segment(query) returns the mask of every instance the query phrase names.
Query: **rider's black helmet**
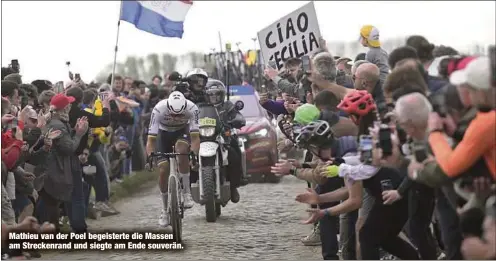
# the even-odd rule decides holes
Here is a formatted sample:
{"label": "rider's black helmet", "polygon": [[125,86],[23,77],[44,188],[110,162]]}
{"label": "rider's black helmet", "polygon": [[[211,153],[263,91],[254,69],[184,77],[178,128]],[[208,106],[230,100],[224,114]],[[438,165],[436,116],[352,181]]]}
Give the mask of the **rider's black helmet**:
{"label": "rider's black helmet", "polygon": [[205,87],[205,101],[211,104],[216,105],[223,103],[226,96],[226,88],[224,84],[221,81],[213,79],[209,79]]}

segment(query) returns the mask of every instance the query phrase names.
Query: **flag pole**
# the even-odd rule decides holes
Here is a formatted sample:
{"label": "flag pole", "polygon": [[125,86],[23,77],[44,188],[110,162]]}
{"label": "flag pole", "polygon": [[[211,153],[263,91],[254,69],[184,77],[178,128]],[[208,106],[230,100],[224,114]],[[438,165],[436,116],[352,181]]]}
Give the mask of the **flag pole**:
{"label": "flag pole", "polygon": [[114,81],[116,68],[116,64],[118,48],[119,38],[121,17],[122,13],[123,2],[122,0],[120,1],[119,16],[118,20],[117,29],[116,42],[114,52],[114,57],[113,64],[111,82],[111,89],[112,89],[114,85]]}

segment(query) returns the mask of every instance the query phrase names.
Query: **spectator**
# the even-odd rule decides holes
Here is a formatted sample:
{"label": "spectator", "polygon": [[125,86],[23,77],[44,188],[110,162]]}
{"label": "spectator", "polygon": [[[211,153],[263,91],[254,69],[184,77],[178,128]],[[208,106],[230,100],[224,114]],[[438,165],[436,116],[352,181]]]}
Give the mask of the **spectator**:
{"label": "spectator", "polygon": [[[315,98],[314,102],[316,107],[321,111],[327,111],[335,113],[339,112],[336,108],[340,101],[337,98],[331,91],[325,90],[320,92]],[[356,126],[349,118],[345,117],[339,117],[339,121],[331,127],[334,134],[337,138],[347,136],[356,136],[358,131]]]}
{"label": "spectator", "polygon": [[119,136],[119,132],[116,132],[114,136],[115,138],[109,151],[110,171],[111,172],[110,179],[113,180],[122,176],[122,170],[123,172],[122,166],[125,160],[130,156],[128,152],[129,145],[125,136]]}
{"label": "spectator", "polygon": [[388,59],[388,55],[386,51],[381,48],[381,43],[379,39],[380,38],[379,34],[379,30],[375,27],[370,25],[366,25],[361,28],[360,33],[360,43],[365,47],[370,48],[366,54],[366,60],[376,65],[380,70],[380,77],[381,85],[385,80],[389,72]]}
{"label": "spectator", "polygon": [[357,90],[365,90],[371,94],[376,102],[380,102],[384,100],[383,97],[382,87],[380,84],[380,73],[379,69],[375,64],[369,63],[364,63],[357,68],[355,74],[353,75],[354,83],[354,88]]}
{"label": "spectator", "polygon": [[[107,127],[110,123],[109,103],[112,98],[110,95],[104,100],[102,101],[103,107],[101,116],[97,116],[90,112],[85,111],[81,107],[83,96],[83,89],[76,87],[71,87],[66,92],[68,97],[72,100],[74,100],[74,104],[69,108],[68,121],[71,128],[76,128],[78,119],[84,118],[89,128]],[[72,172],[74,182],[73,183],[71,206],[68,210],[72,212],[68,215],[70,219],[73,230],[78,231],[85,231],[86,229],[85,217],[86,209],[84,205],[83,185],[81,179],[82,171],[79,164],[76,164]],[[74,152],[76,160],[88,143],[88,133],[86,132],[80,137],[80,141],[77,148]]]}
{"label": "spectator", "polygon": [[347,64],[352,61],[351,59],[346,57],[342,57],[336,61],[337,67],[338,70],[343,71],[348,75],[351,75],[351,65]]}
{"label": "spectator", "polygon": [[265,69],[265,74],[269,79],[273,81],[277,88],[291,95],[292,96],[296,97],[298,93],[298,82],[303,75],[301,72],[301,60],[297,58],[293,58],[286,60],[284,65],[285,71],[283,77],[279,76],[279,72],[275,69],[269,67]]}
{"label": "spectator", "polygon": [[388,63],[391,70],[394,70],[398,62],[407,59],[412,59],[416,60],[419,59],[417,53],[417,52],[413,47],[407,46],[403,46],[395,49],[391,52],[388,58]]}
{"label": "spectator", "polygon": [[10,81],[5,80],[1,82],[2,89],[1,87],[1,95],[9,100],[10,104],[14,107],[15,107],[13,112],[11,113],[16,114],[19,109],[20,104],[19,87],[17,83]]}
{"label": "spectator", "polygon": [[[95,200],[94,209],[101,211],[103,216],[112,215],[119,213],[109,204],[109,193],[108,174],[105,160],[101,152],[103,146],[109,143],[111,131],[109,127],[100,127],[96,128],[91,128],[88,138],[88,143],[85,149],[90,155],[86,158],[95,169],[95,174],[85,178],[86,182],[89,186],[89,188],[93,187],[95,190]],[[93,113],[96,116],[102,116],[103,110],[102,101],[98,98],[97,100],[97,92],[92,90],[85,90],[83,94],[83,106],[86,107],[85,111]],[[85,202],[88,202],[87,197]]]}
{"label": "spectator", "polygon": [[436,46],[431,43],[424,37],[419,35],[415,35],[407,38],[406,43],[407,46],[411,46],[412,47],[416,50],[418,57],[420,61],[424,67],[425,71],[428,71],[430,65],[434,58],[433,53],[434,47]]}
{"label": "spectator", "polygon": [[439,45],[441,46],[436,46],[432,52],[433,57],[436,58],[446,56],[454,56],[459,55],[458,51],[453,48],[449,46]]}
{"label": "spectator", "polygon": [[47,80],[36,80],[31,83],[33,85],[37,88],[38,92],[39,93],[40,93],[46,90],[52,90],[53,86],[51,82]]}
{"label": "spectator", "polygon": [[157,75],[155,75],[152,79],[152,84],[153,84],[158,87],[159,86],[160,86],[163,80],[161,76]]}
{"label": "spectator", "polygon": [[124,77],[124,85],[123,90],[122,92],[127,95],[128,95],[132,87],[133,81],[134,80],[130,77]]}
{"label": "spectator", "polygon": [[18,87],[21,88],[19,89],[24,91],[25,95],[21,101],[21,108],[24,108],[26,104],[36,108],[38,107],[37,105],[38,91],[36,87],[34,85],[30,84],[22,84]]}
{"label": "spectator", "polygon": [[404,67],[399,67],[394,69],[388,77],[383,87],[384,94],[387,100],[391,101],[396,100],[404,94],[409,93],[416,91],[425,94],[427,93],[427,86],[421,74],[416,68],[406,66]]}
{"label": "spectator", "polygon": [[[488,57],[479,57],[468,64],[467,68],[454,72],[450,77],[451,83],[459,86],[459,88],[467,88],[472,102],[478,107],[479,111],[476,118],[471,122],[463,139],[453,151],[442,136],[443,128],[443,122],[437,113],[432,113],[429,122],[429,127],[431,134],[429,137],[429,142],[440,166],[448,177],[456,177],[469,167],[472,166],[479,157],[484,158],[492,176],[496,181],[496,165],[495,161],[496,149],[496,142],[493,133],[496,133],[496,123],[494,89],[491,85],[490,78],[490,63]],[[467,154],[467,148],[471,152]]]}
{"label": "spectator", "polygon": [[13,82],[19,85],[23,84],[22,83],[22,76],[20,74],[16,73],[14,73],[7,75],[4,79],[4,80]]}
{"label": "spectator", "polygon": [[[73,173],[81,173],[79,169],[74,169],[74,163],[79,161],[75,155],[75,153],[80,145],[80,141],[87,131],[88,127],[88,123],[86,117],[78,118],[74,127],[75,133],[73,137],[71,134],[73,129],[69,126],[69,115],[71,108],[71,104],[75,102],[75,98],[62,94],[58,94],[52,98],[50,103],[53,109],[51,115],[51,120],[47,123],[47,128],[61,131],[60,137],[55,140],[47,162],[47,170],[44,179],[44,185],[40,195],[43,201],[45,210],[44,221],[48,221],[58,227],[59,221],[59,209],[61,203],[73,201],[72,192],[75,182],[81,181],[81,174],[77,175],[73,175]],[[72,227],[83,224],[78,223],[78,219],[85,218],[84,213],[82,216],[76,215],[71,222]],[[76,231],[86,230],[86,227],[78,227]],[[80,209],[84,212],[84,206]],[[73,213],[69,212],[70,218]],[[82,184],[80,188],[75,189],[82,189]]]}
{"label": "spectator", "polygon": [[[402,197],[409,197],[409,212],[410,216],[408,224],[408,234],[414,243],[418,248],[421,258],[425,260],[430,260],[437,259],[436,251],[433,236],[430,227],[435,201],[433,189],[425,185],[413,182],[406,177],[397,190],[387,192],[391,198],[398,199]],[[397,123],[413,141],[411,147],[418,146],[422,146],[426,143],[427,121],[430,113],[433,108],[425,96],[419,93],[412,93],[400,97],[397,101],[395,109],[398,120]]]}
{"label": "spectator", "polygon": [[361,65],[365,63],[369,63],[368,61],[364,60],[359,60],[354,63],[353,64],[351,70],[351,74],[352,76],[355,75],[357,68]]}

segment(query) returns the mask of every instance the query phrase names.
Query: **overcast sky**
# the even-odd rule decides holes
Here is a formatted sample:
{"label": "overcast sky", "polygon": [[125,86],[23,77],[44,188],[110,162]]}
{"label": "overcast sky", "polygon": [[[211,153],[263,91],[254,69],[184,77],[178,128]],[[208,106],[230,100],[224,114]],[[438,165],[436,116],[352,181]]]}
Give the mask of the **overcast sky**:
{"label": "overcast sky", "polygon": [[[36,79],[67,80],[66,61],[71,61],[73,72],[80,72],[83,80],[90,81],[107,64],[112,62],[116,36],[116,31],[120,1],[1,1],[1,34],[2,66],[7,66],[11,59],[18,59],[21,66],[21,73],[26,82]],[[315,5],[322,35],[329,41],[357,41],[360,27],[365,24],[372,24],[380,29],[381,39],[385,39],[414,34],[425,35],[432,43],[449,45],[462,49],[472,43],[495,44],[495,1],[471,2],[446,1],[440,2],[375,2],[350,2],[316,1]],[[241,48],[245,50],[254,47],[251,38],[256,37],[257,32],[283,16],[308,2],[290,1],[286,2],[246,1],[217,2],[213,1],[195,1],[185,20],[183,39],[164,38],[137,30],[132,24],[121,22],[118,60],[124,60],[127,55],[145,56],[150,53],[165,53],[182,54],[192,50],[207,52],[212,48],[219,48],[218,31],[222,32],[222,39],[233,43],[242,42]]]}

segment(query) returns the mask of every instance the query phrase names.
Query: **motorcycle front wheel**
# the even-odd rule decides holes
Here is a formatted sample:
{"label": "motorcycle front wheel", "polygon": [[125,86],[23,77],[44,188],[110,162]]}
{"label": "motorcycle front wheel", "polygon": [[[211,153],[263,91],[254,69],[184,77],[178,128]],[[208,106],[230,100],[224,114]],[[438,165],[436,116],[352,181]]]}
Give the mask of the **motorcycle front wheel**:
{"label": "motorcycle front wheel", "polygon": [[202,165],[201,172],[202,183],[203,189],[203,195],[206,201],[205,204],[205,208],[206,218],[207,222],[216,222],[217,216],[216,205],[216,201],[215,194],[216,186],[215,177],[216,179],[214,168],[215,162],[214,160],[214,164],[211,163],[207,165]]}

